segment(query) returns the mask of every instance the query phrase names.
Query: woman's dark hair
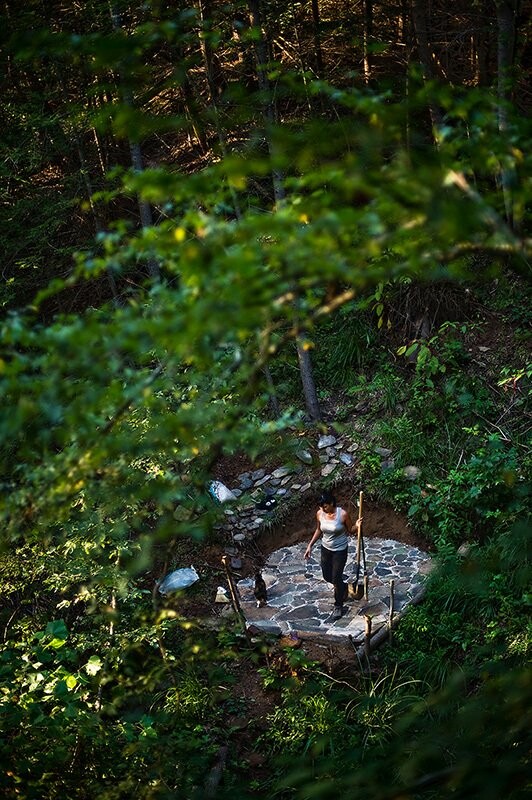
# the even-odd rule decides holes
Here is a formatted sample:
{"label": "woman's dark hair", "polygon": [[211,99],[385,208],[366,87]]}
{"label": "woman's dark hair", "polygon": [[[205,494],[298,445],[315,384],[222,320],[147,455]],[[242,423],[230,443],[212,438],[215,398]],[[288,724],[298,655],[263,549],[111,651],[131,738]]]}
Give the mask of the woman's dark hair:
{"label": "woman's dark hair", "polygon": [[332,492],[325,490],[321,495],[318,502],[320,507],[326,504],[330,504],[336,507],[336,499]]}

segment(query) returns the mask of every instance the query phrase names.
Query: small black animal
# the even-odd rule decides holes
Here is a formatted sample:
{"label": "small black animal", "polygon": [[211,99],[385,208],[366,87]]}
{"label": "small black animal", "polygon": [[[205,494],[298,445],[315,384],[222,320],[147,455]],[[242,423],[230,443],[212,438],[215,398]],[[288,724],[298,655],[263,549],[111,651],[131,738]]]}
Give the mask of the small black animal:
{"label": "small black animal", "polygon": [[265,582],[262,576],[261,571],[258,570],[255,575],[254,595],[256,599],[258,608],[265,606],[267,603],[267,590]]}

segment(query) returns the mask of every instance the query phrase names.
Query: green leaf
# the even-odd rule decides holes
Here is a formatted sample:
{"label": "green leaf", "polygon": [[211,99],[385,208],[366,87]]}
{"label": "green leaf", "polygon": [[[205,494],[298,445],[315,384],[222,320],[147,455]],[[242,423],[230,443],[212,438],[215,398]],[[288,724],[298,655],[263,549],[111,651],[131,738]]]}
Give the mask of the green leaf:
{"label": "green leaf", "polygon": [[94,655],[90,657],[90,658],[84,668],[87,673],[92,676],[96,675],[102,668],[102,661],[98,656]]}
{"label": "green leaf", "polygon": [[66,640],[55,637],[50,641],[48,645],[49,647],[54,649],[58,649],[64,646],[66,642]]}
{"label": "green leaf", "polygon": [[66,640],[68,637],[68,630],[64,621],[65,620],[54,620],[46,625],[45,633],[59,639]]}
{"label": "green leaf", "polygon": [[68,675],[66,679],[66,683],[67,687],[71,690],[75,688],[78,682],[76,677],[73,675]]}

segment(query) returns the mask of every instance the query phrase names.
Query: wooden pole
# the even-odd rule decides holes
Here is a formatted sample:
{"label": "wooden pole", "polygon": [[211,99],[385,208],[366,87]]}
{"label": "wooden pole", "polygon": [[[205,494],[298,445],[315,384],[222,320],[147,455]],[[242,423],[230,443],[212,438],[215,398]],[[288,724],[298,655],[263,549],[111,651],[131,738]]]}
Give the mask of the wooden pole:
{"label": "wooden pole", "polygon": [[[365,554],[364,540],[362,530],[362,523],[359,526],[359,532],[360,542],[359,542],[362,558],[363,571],[364,575],[363,579],[364,593],[364,598],[367,602],[368,598],[369,588],[369,581],[367,573],[366,559]],[[361,520],[363,515],[362,511],[363,505],[363,493],[364,492],[360,491],[359,500],[359,519]]]}
{"label": "wooden pole", "polygon": [[221,560],[225,570],[232,602],[233,608],[235,612],[239,617],[243,616],[241,608],[234,584],[232,575],[230,571],[230,561],[228,556],[224,555]]}
{"label": "wooden pole", "polygon": [[370,644],[371,640],[372,619],[370,615],[365,615],[365,640],[364,645],[366,658],[367,658],[369,664],[369,659],[371,648]]}
{"label": "wooden pole", "polygon": [[359,497],[358,521],[357,530],[356,566],[356,587],[354,584],[355,595],[355,599],[358,600],[362,599],[363,595],[363,588],[361,584],[360,575],[361,553],[361,522],[363,498],[363,493],[361,490]]}
{"label": "wooden pole", "polygon": [[247,629],[246,620],[239,602],[238,593],[230,569],[230,560],[228,556],[224,555],[221,560],[225,570],[229,587],[233,608],[241,624],[243,632],[249,644],[251,644],[251,638],[248,630]]}
{"label": "wooden pole", "polygon": [[[395,627],[409,610],[410,607],[418,604],[424,598],[425,590],[423,586],[412,599],[406,608],[394,615],[392,622],[392,626]],[[376,633],[373,637],[370,644],[371,650],[375,650],[383,642],[389,638],[390,629],[389,626],[384,625]],[[365,654],[367,642],[365,641],[357,651],[360,658]]]}
{"label": "wooden pole", "polygon": [[390,582],[390,599],[389,622],[389,639],[390,645],[392,642],[392,625],[394,610],[394,582],[393,578]]}

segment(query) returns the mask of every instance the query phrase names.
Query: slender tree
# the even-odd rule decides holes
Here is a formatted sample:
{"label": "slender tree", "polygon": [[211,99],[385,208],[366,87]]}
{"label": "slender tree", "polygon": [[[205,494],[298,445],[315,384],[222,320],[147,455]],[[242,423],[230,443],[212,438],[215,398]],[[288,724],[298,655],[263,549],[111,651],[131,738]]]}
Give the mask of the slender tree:
{"label": "slender tree", "polygon": [[[140,175],[144,169],[144,162],[141,144],[137,136],[130,134],[128,138],[132,169]],[[134,99],[130,84],[130,78],[126,74],[126,65],[122,63],[119,74],[120,89],[124,105],[129,109],[134,109]],[[139,194],[137,198],[141,228],[147,228],[153,226],[153,216],[150,204]],[[118,34],[124,34],[121,15],[116,5],[110,3],[109,7],[113,28]],[[160,277],[159,263],[151,256],[147,261],[148,272],[152,278],[156,279]]]}
{"label": "slender tree", "polygon": [[366,86],[370,84],[372,76],[372,55],[371,48],[373,36],[373,0],[364,0],[364,15],[363,38],[363,57],[364,79]]}
{"label": "slender tree", "polygon": [[[267,72],[268,64],[268,48],[262,25],[262,12],[260,0],[249,0],[250,18],[251,23],[256,32],[255,41],[255,51],[259,86],[263,97],[263,112],[269,151],[272,162],[272,176],[275,201],[279,203],[285,199],[283,176],[277,165],[277,151],[272,135],[273,126],[276,120],[276,114],[275,105]],[[296,336],[296,345],[301,378],[307,411],[311,419],[317,421],[321,417],[309,350],[303,337]]]}
{"label": "slender tree", "polygon": [[[511,97],[512,77],[516,37],[516,24],[519,5],[519,0],[496,0],[498,35],[497,60],[498,123],[501,136],[506,140],[508,133],[508,104]],[[507,222],[511,227],[514,221],[512,193],[512,187],[514,171],[509,167],[503,167],[501,171],[501,181]]]}
{"label": "slender tree", "polygon": [[[413,20],[420,63],[422,67],[424,80],[431,83],[436,77],[433,65],[433,60],[431,50],[429,44],[427,20],[427,8],[424,0],[411,0],[411,11]],[[429,109],[432,125],[434,131],[441,127],[443,120],[442,112],[436,101],[431,99],[429,102]]]}
{"label": "slender tree", "polygon": [[311,0],[312,18],[314,45],[315,67],[316,76],[321,79],[324,77],[324,64],[322,48],[321,24],[320,15],[319,0]]}

